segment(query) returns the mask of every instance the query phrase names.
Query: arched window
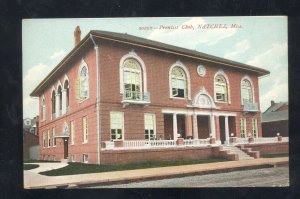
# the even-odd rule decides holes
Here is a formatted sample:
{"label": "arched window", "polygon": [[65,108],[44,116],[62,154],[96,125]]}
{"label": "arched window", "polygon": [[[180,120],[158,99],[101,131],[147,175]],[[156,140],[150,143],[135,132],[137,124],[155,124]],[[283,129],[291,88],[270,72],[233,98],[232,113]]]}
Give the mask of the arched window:
{"label": "arched window", "polygon": [[55,109],[56,99],[55,94],[55,90],[52,91],[51,99],[52,113],[52,119],[55,119],[55,114],[56,110]]}
{"label": "arched window", "polygon": [[123,64],[123,79],[124,93],[125,99],[129,99],[138,100],[142,99],[142,76],[142,72],[140,64],[137,60],[132,58],[129,58],[125,60]]}
{"label": "arched window", "polygon": [[187,79],[186,75],[184,71],[181,67],[174,67],[171,72],[171,83],[172,93],[172,97],[186,98],[188,94],[187,85]]}
{"label": "arched window", "polygon": [[241,82],[241,91],[242,103],[253,103],[254,99],[253,101],[253,91],[251,83],[248,79],[243,79]]}
{"label": "arched window", "polygon": [[79,77],[80,83],[80,99],[83,100],[87,98],[88,98],[89,92],[88,74],[88,70],[87,66],[83,66],[81,69],[80,74],[80,79]]}
{"label": "arched window", "polygon": [[214,80],[215,86],[215,92],[216,100],[219,101],[224,102],[228,102],[228,85],[226,80],[224,76],[220,74],[219,74],[217,75],[216,75]]}
{"label": "arched window", "polygon": [[45,98],[43,95],[42,102],[42,119],[45,120],[46,118],[46,105]]}
{"label": "arched window", "polygon": [[66,110],[66,113],[70,112],[69,111],[69,84],[68,80],[65,80],[64,85],[65,99],[66,97],[65,101],[66,105],[65,103]]}
{"label": "arched window", "polygon": [[57,95],[60,97],[58,98],[59,100],[58,106],[59,110],[58,116],[61,116],[62,114],[62,88],[60,85],[58,88]]}

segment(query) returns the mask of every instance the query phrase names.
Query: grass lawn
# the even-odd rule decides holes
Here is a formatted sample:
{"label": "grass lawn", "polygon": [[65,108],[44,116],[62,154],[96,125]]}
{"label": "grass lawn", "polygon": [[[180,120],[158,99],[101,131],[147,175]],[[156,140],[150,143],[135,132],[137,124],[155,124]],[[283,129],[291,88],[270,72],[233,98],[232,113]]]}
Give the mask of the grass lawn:
{"label": "grass lawn", "polygon": [[287,157],[290,155],[287,153],[277,153],[275,154],[267,154],[261,155],[261,158],[270,158],[283,157]]}
{"label": "grass lawn", "polygon": [[50,163],[57,162],[61,162],[59,161],[55,161],[41,160],[35,160],[30,159],[26,160],[23,160],[23,163],[41,163],[45,162]]}
{"label": "grass lawn", "polygon": [[77,174],[92,173],[107,172],[112,171],[131,170],[136,169],[153,168],[158,167],[175,166],[182,165],[199,164],[206,163],[219,162],[228,161],[224,158],[207,158],[209,159],[187,160],[165,161],[149,161],[145,162],[135,163],[116,165],[98,165],[94,164],[74,163],[69,163],[69,165],[65,167],[58,169],[42,172],[40,174],[48,176],[72,175]]}
{"label": "grass lawn", "polygon": [[25,170],[29,170],[34,169],[39,167],[39,165],[35,164],[23,164],[23,169]]}

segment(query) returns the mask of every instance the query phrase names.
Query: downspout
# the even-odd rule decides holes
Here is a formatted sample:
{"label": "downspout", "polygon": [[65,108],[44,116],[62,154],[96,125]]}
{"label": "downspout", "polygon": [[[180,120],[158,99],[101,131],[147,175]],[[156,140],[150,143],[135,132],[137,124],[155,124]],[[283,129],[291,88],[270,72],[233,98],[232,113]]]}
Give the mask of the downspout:
{"label": "downspout", "polygon": [[97,149],[98,155],[98,164],[100,164],[101,154],[100,155],[101,150],[101,146],[100,144],[101,142],[100,131],[101,133],[100,128],[100,84],[99,86],[100,82],[99,67],[99,50],[98,46],[95,42],[93,38],[92,34],[90,34],[90,37],[94,45],[94,47],[96,55],[96,74],[97,86],[96,91],[97,95],[96,96],[96,101],[97,119],[97,131],[98,145]]}

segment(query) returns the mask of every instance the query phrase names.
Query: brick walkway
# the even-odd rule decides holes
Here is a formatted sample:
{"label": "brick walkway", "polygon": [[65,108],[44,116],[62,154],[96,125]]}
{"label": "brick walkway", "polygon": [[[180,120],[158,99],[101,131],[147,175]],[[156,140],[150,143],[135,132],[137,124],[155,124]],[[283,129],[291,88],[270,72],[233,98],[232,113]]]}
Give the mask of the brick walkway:
{"label": "brick walkway", "polygon": [[288,164],[288,157],[284,157],[282,158],[263,158],[251,160],[232,161],[224,162],[178,166],[166,167],[143,169],[120,171],[98,173],[86,174],[71,175],[61,176],[43,176],[30,171],[24,171],[24,188],[43,188],[70,187],[80,187],[93,185],[108,184],[112,184],[117,182],[140,181],[148,179],[158,179],[199,174],[219,173],[237,170],[248,169],[261,168],[271,166],[275,166],[279,164]]}

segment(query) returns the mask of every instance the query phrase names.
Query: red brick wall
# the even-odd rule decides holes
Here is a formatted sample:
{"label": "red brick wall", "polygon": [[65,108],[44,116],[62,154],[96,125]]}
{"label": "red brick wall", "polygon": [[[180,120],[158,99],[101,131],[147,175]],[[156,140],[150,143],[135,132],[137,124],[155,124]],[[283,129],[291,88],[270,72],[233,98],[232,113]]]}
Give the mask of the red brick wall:
{"label": "red brick wall", "polygon": [[258,144],[248,144],[244,145],[246,149],[247,148],[251,148],[253,152],[254,151],[260,151],[260,153],[261,155],[266,154],[286,153],[290,152],[289,151],[289,143],[287,142],[283,142],[281,143],[276,143]]}
{"label": "red brick wall", "polygon": [[[96,40],[99,42],[100,58],[100,108],[101,141],[110,140],[110,111],[117,111],[124,112],[124,139],[144,139],[144,113],[154,113],[156,116],[156,136],[165,138],[164,117],[162,112],[162,108],[181,108],[188,109],[187,107],[203,85],[213,99],[214,98],[213,81],[214,75],[219,69],[223,69],[229,78],[231,103],[217,103],[218,111],[228,111],[237,113],[236,122],[237,136],[239,133],[239,117],[247,117],[247,126],[251,127],[250,118],[256,117],[260,127],[260,113],[252,115],[242,113],[240,90],[240,81],[245,74],[249,75],[254,83],[255,101],[258,102],[258,80],[256,74],[229,68],[216,64],[172,54],[130,45],[106,40]],[[82,160],[82,153],[88,153],[90,162],[97,162],[97,145],[98,147],[97,132],[96,95],[96,73],[95,52],[91,45],[87,51],[81,50],[78,51],[77,57],[67,63],[68,67],[60,73],[55,82],[49,82],[48,86],[44,93],[46,101],[46,120],[40,122],[40,145],[42,142],[43,132],[49,129],[52,137],[52,128],[56,127],[56,135],[60,135],[65,121],[70,129],[70,121],[75,120],[75,142],[74,146],[69,145],[69,156],[74,155],[76,160]],[[120,77],[119,72],[120,66],[120,59],[125,55],[129,53],[133,48],[136,53],[143,60],[146,66],[147,78],[147,89],[150,93],[151,101],[150,106],[130,105],[124,108],[121,103],[122,95],[120,95]],[[187,99],[173,99],[169,97],[169,68],[179,59],[186,66],[190,74],[191,96],[191,100]],[[59,79],[63,87],[65,74],[68,76],[70,88],[70,113],[52,121],[51,119],[51,98],[52,86],[57,87],[57,80]],[[79,103],[75,95],[75,81],[78,77],[78,71],[82,58],[87,63],[89,71],[89,98],[83,102]],[[40,147],[40,155],[56,155],[56,159],[61,159],[63,156],[63,147],[58,138],[57,143],[57,147],[44,148]],[[82,117],[87,115],[88,121],[88,126],[89,140],[88,144],[82,144]],[[205,65],[207,70],[205,77],[199,77],[196,70],[199,64]],[[217,116],[215,120],[217,126],[218,122]],[[216,131],[219,132],[219,127],[216,126]],[[221,136],[217,132],[217,139]],[[261,135],[261,130],[259,127],[259,135]],[[41,104],[42,94],[39,99]],[[41,106],[40,107],[40,119],[41,117]]]}
{"label": "red brick wall", "polygon": [[219,157],[220,155],[218,147],[192,147],[188,148],[167,148],[159,149],[137,150],[129,150],[107,151],[102,151],[101,158],[101,164],[108,164],[106,165],[115,164],[124,164],[128,163],[148,161],[163,160],[185,160],[200,159],[212,157]]}
{"label": "red brick wall", "polygon": [[[70,138],[68,144],[69,159],[74,154],[76,161],[82,161],[82,154],[89,154],[89,161],[96,163],[97,161],[97,145],[98,147],[97,128],[96,101],[96,78],[95,55],[95,51],[91,48],[87,52],[79,54],[73,61],[69,63],[69,67],[57,78],[61,81],[62,87],[64,84],[65,73],[69,80],[69,106],[70,112],[61,116],[61,117],[51,120],[52,108],[51,102],[52,86],[56,89],[58,80],[49,85],[44,94],[46,101],[46,121],[41,120],[39,128],[40,156],[41,160],[45,154],[46,158],[50,155],[51,160],[55,154],[57,160],[63,159],[63,146],[62,138],[57,138],[57,143],[56,147],[53,147],[52,132],[53,127],[56,131],[56,135],[61,135],[64,123],[66,122],[70,133],[70,122],[74,121],[75,136],[74,145],[70,145]],[[88,66],[89,82],[89,98],[81,102],[78,101],[76,97],[75,84],[76,79],[78,79],[79,69],[82,58]],[[88,125],[88,143],[83,143],[83,138],[82,119],[85,115],[87,117]],[[51,143],[50,147],[43,148],[43,132],[46,132],[50,130]],[[41,103],[43,94],[40,97],[40,105]],[[41,105],[40,107],[40,119],[41,117]]]}

